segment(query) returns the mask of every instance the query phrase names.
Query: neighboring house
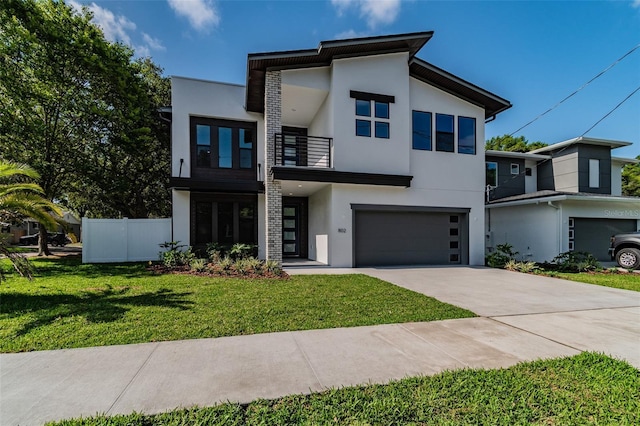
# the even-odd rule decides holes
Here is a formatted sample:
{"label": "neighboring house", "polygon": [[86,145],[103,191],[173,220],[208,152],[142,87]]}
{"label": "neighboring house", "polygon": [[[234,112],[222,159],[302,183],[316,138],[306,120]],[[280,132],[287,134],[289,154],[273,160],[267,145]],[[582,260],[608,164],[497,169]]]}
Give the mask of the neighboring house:
{"label": "neighboring house", "polygon": [[230,244],[238,242],[258,244],[260,257],[277,260],[290,257],[306,258],[338,267],[407,264],[483,264],[485,253],[484,123],[511,106],[509,102],[414,56],[432,38],[433,32],[418,33],[320,42],[317,49],[248,54],[246,86],[172,77],[172,139],[173,239],[200,248],[211,242]]}
{"label": "neighboring house", "polygon": [[579,137],[525,153],[486,151],[487,202],[486,211],[487,250],[491,251],[499,244],[510,243],[524,260],[548,261],[560,253],[568,251],[587,251],[600,260],[611,260],[607,252],[610,236],[617,233],[640,230],[640,198],[622,196],[621,171],[625,164],[639,163],[634,159],[612,157],[612,150],[632,144],[628,142]]}
{"label": "neighboring house", "polygon": [[[38,234],[39,232],[39,223],[32,219],[24,219],[21,223],[17,224],[0,223],[0,232],[4,234],[10,234],[8,237],[10,243],[17,244],[22,236]],[[59,224],[55,232],[62,232],[75,235],[77,241],[81,241],[81,222],[71,213],[64,210],[62,218],[65,224],[64,226],[60,225]],[[50,233],[55,231],[49,230]]]}

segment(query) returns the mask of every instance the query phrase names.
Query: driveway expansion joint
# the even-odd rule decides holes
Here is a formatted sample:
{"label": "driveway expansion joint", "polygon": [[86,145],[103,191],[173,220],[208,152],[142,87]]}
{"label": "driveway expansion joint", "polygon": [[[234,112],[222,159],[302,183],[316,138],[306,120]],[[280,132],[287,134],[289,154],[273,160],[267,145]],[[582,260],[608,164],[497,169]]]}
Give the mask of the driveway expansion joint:
{"label": "driveway expansion joint", "polygon": [[[584,349],[574,347],[558,340],[552,339],[548,337],[513,325],[499,320],[493,317],[485,317],[500,324],[505,325],[509,327],[529,334],[542,338],[546,340],[560,345],[580,352],[584,352]],[[573,312],[580,312],[578,311],[570,311]],[[535,315],[534,313],[529,315]],[[515,316],[514,314],[510,316]],[[522,316],[524,315],[519,315]]]}
{"label": "driveway expansion joint", "polygon": [[636,308],[640,307],[640,304],[634,304],[634,305],[592,308],[582,309],[560,310],[556,310],[536,312],[525,313],[517,314],[507,314],[493,315],[481,316],[481,317],[493,319],[497,318],[506,317],[521,317],[537,315],[554,314],[564,313],[581,312],[599,311],[617,309],[625,309]]}
{"label": "driveway expansion joint", "polygon": [[295,333],[292,333],[292,337],[297,347],[300,351],[302,354],[307,364],[311,370],[318,383],[322,388],[326,388],[324,384],[321,381],[306,352],[295,337]]}
{"label": "driveway expansion joint", "polygon": [[442,352],[466,367],[470,367],[470,365],[444,349],[437,345],[425,339],[421,336],[405,327],[403,324],[399,324],[399,328],[400,327],[415,337]]}

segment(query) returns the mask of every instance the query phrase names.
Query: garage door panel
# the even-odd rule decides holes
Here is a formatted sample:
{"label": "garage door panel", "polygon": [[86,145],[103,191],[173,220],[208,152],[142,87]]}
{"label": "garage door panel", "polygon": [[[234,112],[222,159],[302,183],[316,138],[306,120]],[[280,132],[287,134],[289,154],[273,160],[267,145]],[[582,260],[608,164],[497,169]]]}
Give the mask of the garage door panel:
{"label": "garage door panel", "polygon": [[[356,211],[355,216],[355,266],[430,264],[451,264],[451,253],[457,254],[459,259],[462,245],[460,236],[450,236],[450,228],[456,228],[461,235],[459,228],[461,221],[458,213],[426,212],[366,211]],[[450,241],[458,241],[458,246],[450,248]],[[451,224],[451,215],[456,216],[456,220]]]}
{"label": "garage door panel", "polygon": [[574,251],[585,251],[591,253],[600,261],[607,261],[611,260],[608,254],[608,249],[611,236],[620,233],[636,231],[637,221],[634,219],[612,219],[590,218],[573,218],[574,226],[573,232],[574,236]]}

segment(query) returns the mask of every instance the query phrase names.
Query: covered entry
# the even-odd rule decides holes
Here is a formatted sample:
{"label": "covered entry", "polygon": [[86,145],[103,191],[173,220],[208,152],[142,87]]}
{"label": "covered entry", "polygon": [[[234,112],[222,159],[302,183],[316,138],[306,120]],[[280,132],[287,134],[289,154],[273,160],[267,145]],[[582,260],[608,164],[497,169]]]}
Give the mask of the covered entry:
{"label": "covered entry", "polygon": [[467,220],[469,209],[455,209],[402,206],[352,205],[354,227],[354,266],[431,265],[468,264],[468,224]]}
{"label": "covered entry", "polygon": [[610,261],[611,259],[608,253],[611,236],[619,233],[632,232],[637,230],[637,220],[633,219],[613,219],[591,218],[569,218],[569,248],[575,251],[583,251],[593,254],[599,261]]}

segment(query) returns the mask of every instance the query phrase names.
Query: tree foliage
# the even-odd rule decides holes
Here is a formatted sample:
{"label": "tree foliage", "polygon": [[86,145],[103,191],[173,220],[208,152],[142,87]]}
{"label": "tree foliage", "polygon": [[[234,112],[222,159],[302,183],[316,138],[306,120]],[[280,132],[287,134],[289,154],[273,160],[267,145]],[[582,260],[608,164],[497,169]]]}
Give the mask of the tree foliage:
{"label": "tree foliage", "polygon": [[[640,164],[626,164],[622,172],[622,194],[628,196],[640,197]],[[640,161],[640,154],[635,158]]]}
{"label": "tree foliage", "polygon": [[[38,185],[28,180],[39,179],[38,173],[26,165],[14,163],[0,159],[0,222],[9,223],[22,220],[26,218],[32,218],[47,226],[52,227],[57,226],[51,212],[61,216],[61,211],[52,203],[42,196],[44,190]],[[0,238],[0,253],[10,260],[19,274],[31,278],[32,270],[29,264],[24,257],[11,251],[5,238]],[[0,282],[4,279],[3,272],[0,268]]]}
{"label": "tree foliage", "polygon": [[158,118],[157,107],[169,104],[169,81],[161,75],[162,71],[148,59],[133,61],[133,50],[124,45],[107,41],[99,28],[91,22],[92,15],[86,8],[80,14],[60,0],[3,0],[0,9],[0,149],[5,158],[31,165],[40,175],[40,183],[46,198],[64,202],[81,214],[96,217],[127,216],[131,218],[167,215],[170,203],[167,187],[169,172],[169,139],[167,125]]}
{"label": "tree foliage", "polygon": [[547,146],[547,144],[539,141],[534,142],[530,142],[523,136],[515,137],[508,135],[503,135],[494,137],[485,142],[485,150],[511,151],[512,152],[527,152]]}

